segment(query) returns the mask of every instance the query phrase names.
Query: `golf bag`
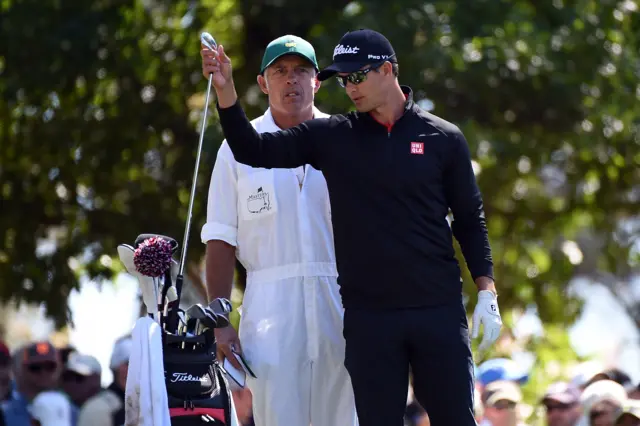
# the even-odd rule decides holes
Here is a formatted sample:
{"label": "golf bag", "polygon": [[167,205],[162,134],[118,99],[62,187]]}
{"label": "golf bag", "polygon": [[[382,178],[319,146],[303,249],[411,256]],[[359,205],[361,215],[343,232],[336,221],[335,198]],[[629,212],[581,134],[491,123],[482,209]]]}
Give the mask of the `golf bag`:
{"label": "golf bag", "polygon": [[221,370],[215,357],[216,352],[214,339],[204,335],[187,337],[165,333],[165,343],[163,347],[163,356],[165,372],[165,378],[172,426],[185,426],[205,425],[215,426],[231,426],[231,393],[226,379]]}
{"label": "golf bag", "polygon": [[[134,246],[122,245],[118,246],[120,258],[129,272],[138,278],[149,316],[160,324],[162,331],[162,343],[165,384],[172,426],[195,426],[199,425],[220,426],[233,426],[231,393],[228,382],[216,357],[216,343],[213,328],[228,326],[228,320],[225,315],[230,312],[231,304],[225,299],[218,299],[217,313],[210,307],[205,308],[200,305],[195,305],[185,312],[179,308],[182,283],[179,274],[174,287],[170,265],[176,263],[171,256],[178,249],[178,244],[175,240],[165,236],[154,234],[142,234],[136,239]],[[169,258],[169,267],[160,275],[160,271],[165,268],[156,266],[166,260],[165,253]],[[198,313],[207,314],[197,318]],[[193,311],[193,318],[188,317]],[[158,255],[163,250],[167,252]]]}

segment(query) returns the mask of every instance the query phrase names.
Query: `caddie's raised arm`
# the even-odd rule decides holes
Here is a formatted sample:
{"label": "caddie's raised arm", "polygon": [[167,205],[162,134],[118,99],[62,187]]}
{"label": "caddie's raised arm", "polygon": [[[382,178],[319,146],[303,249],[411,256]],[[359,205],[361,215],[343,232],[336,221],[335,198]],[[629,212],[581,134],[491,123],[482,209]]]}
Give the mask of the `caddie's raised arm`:
{"label": "caddie's raised arm", "polygon": [[203,58],[203,73],[210,73],[217,96],[217,108],[224,135],[237,161],[253,167],[272,168],[293,168],[307,164],[311,165],[318,170],[322,169],[322,155],[317,151],[321,141],[326,139],[329,128],[329,119],[317,119],[306,121],[298,126],[274,133],[258,133],[251,124],[239,103],[232,75],[232,66],[231,61],[224,51],[224,47],[220,45],[216,50],[212,51],[203,47],[201,54]]}

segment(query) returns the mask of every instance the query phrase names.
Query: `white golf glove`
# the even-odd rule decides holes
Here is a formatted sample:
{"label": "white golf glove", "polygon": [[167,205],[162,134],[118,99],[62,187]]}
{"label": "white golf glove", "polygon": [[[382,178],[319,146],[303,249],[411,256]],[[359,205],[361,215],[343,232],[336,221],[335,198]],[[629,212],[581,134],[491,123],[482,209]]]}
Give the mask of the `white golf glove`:
{"label": "white golf glove", "polygon": [[497,297],[492,291],[482,290],[478,292],[478,301],[473,314],[472,321],[472,338],[475,339],[478,337],[481,323],[483,326],[483,338],[478,348],[479,351],[484,351],[490,347],[499,338],[502,322],[497,301]]}

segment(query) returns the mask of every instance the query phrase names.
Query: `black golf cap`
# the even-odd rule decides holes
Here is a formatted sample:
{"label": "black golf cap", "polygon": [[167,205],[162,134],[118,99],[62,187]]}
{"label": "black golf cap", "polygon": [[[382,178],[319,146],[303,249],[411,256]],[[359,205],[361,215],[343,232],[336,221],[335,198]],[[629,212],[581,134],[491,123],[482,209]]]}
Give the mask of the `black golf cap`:
{"label": "black golf cap", "polygon": [[322,81],[327,79],[339,72],[350,73],[356,71],[367,65],[372,64],[379,63],[386,60],[390,62],[396,62],[395,52],[391,44],[387,38],[378,32],[368,29],[360,29],[347,33],[343,36],[334,50],[333,57],[333,63],[318,74],[318,80]]}

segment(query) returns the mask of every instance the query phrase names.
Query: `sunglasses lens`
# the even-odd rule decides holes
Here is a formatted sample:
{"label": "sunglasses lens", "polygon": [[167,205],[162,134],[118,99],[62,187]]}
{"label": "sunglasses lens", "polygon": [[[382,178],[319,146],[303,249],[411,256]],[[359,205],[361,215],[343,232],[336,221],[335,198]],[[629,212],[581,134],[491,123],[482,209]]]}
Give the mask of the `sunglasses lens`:
{"label": "sunglasses lens", "polygon": [[353,73],[349,76],[352,83],[357,85],[358,84],[362,83],[366,78],[365,74],[363,72],[359,71]]}
{"label": "sunglasses lens", "polygon": [[338,81],[340,86],[344,88],[346,87],[348,82],[353,83],[351,84],[357,85],[361,83],[366,80],[366,72],[361,71],[357,71],[345,76],[337,76]]}
{"label": "sunglasses lens", "polygon": [[84,381],[85,377],[81,375],[71,371],[68,371],[64,372],[62,377],[64,382],[77,382],[79,383]]}
{"label": "sunglasses lens", "polygon": [[546,409],[548,412],[556,411],[562,411],[566,410],[571,407],[568,405],[548,405],[547,404]]}
{"label": "sunglasses lens", "polygon": [[33,364],[28,367],[29,371],[33,373],[39,373],[43,371],[47,372],[51,372],[55,370],[57,364],[53,363],[42,363],[40,364]]}
{"label": "sunglasses lens", "polygon": [[501,410],[506,410],[515,408],[515,406],[516,404],[510,401],[498,401],[494,406],[496,409]]}

